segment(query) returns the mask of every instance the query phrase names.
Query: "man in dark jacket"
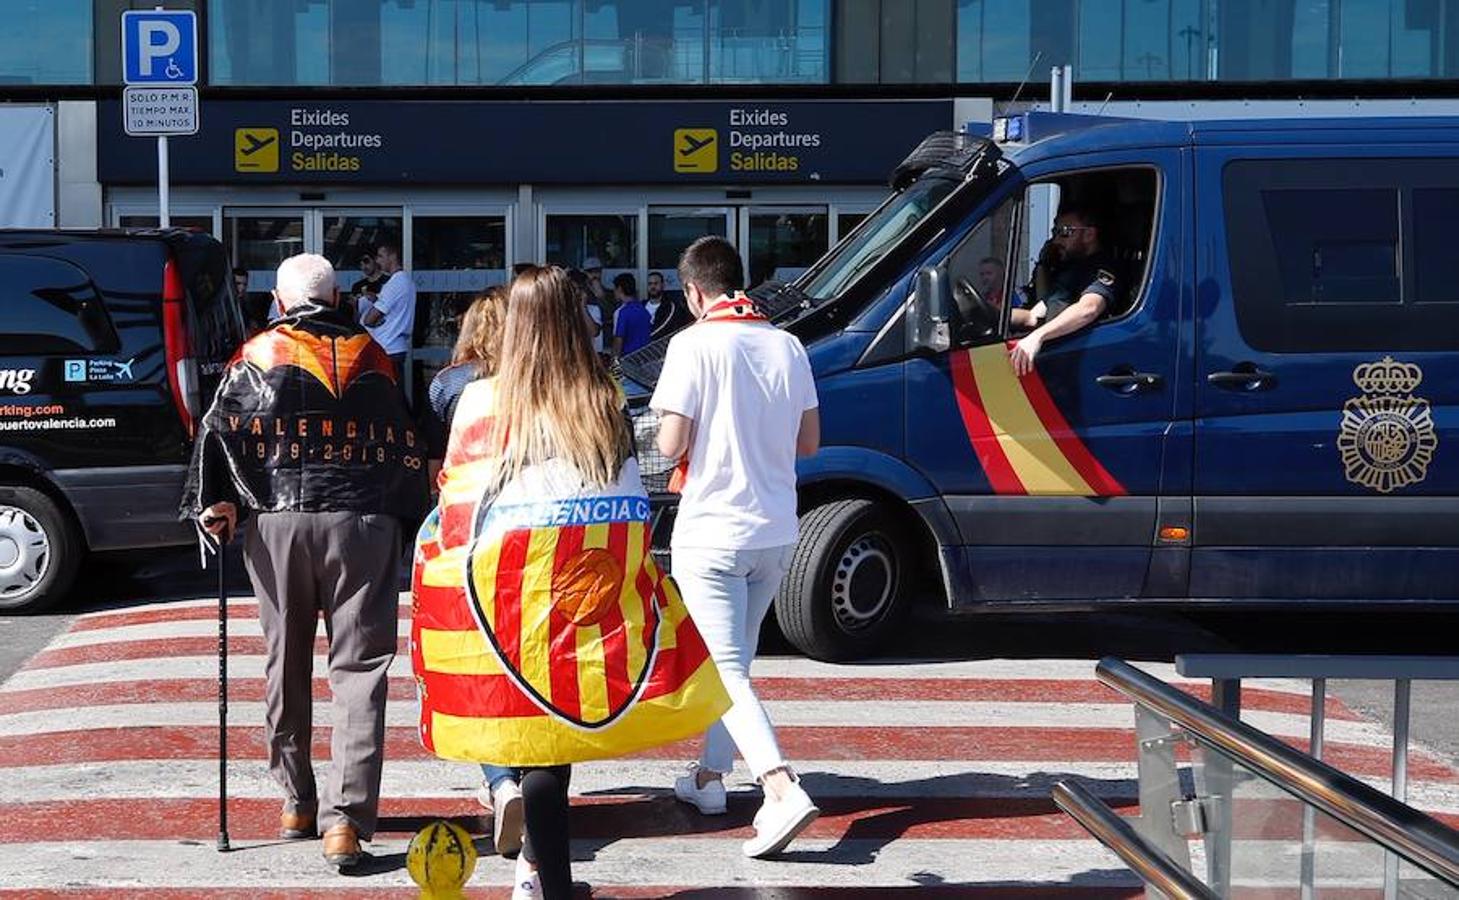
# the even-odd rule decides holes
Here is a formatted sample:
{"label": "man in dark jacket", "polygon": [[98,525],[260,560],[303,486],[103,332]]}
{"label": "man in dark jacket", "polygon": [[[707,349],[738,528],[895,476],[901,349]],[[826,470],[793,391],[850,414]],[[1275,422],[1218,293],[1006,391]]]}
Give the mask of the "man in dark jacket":
{"label": "man in dark jacket", "polygon": [[[396,385],[396,374],[385,351],[340,308],[333,268],[322,256],[298,255],[280,264],[274,293],[285,315],[274,325],[245,343],[228,367],[197,440],[182,509],[222,541],[230,540],[241,515],[254,514],[244,542],[245,564],[255,590],[266,647],[266,734],[270,771],[286,793],[280,831],[284,838],[312,838],[322,827],[324,856],[333,866],[351,866],[363,856],[359,841],[371,839],[376,825],[384,744],[387,673],[395,654],[402,524],[419,522],[427,501],[425,449]],[[320,612],[325,617],[334,712],[331,769],[318,790],[310,759],[313,644]]]}

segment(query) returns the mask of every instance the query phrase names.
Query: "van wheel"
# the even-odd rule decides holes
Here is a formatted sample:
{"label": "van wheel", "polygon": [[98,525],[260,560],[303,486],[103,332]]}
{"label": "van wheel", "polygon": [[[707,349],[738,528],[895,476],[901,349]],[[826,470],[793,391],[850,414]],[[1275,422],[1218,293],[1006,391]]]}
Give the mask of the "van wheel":
{"label": "van wheel", "polygon": [[35,612],[46,608],[58,601],[69,591],[79,570],[83,547],[69,518],[47,495],[29,487],[0,485],[0,609],[15,612]]}
{"label": "van wheel", "polygon": [[907,541],[901,536],[906,527],[880,503],[864,499],[838,500],[814,508],[800,518],[801,537],[775,602],[777,620],[786,639],[810,657],[825,661],[840,661],[864,657],[881,645],[898,626],[906,607],[912,566]]}

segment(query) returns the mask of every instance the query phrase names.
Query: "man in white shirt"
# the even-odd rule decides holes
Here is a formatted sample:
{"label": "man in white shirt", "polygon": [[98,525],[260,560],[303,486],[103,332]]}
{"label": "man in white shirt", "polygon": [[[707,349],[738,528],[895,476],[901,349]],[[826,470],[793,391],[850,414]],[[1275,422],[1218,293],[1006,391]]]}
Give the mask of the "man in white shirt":
{"label": "man in white shirt", "polygon": [[773,728],[748,679],[761,625],[793,554],[798,532],[795,460],[817,452],[819,441],[818,403],[810,364],[799,340],[769,323],[741,291],[743,272],[737,250],[721,237],[697,239],[682,255],[678,270],[689,309],[698,321],[672,338],[651,404],[662,416],[657,446],[666,457],[681,460],[681,498],[671,541],[672,568],[686,604],[717,665],[734,707],[707,733],[699,763],[675,782],[675,796],[708,815],[727,811],[722,776],[731,770],[736,746],[765,792],[765,802],[755,820],[755,836],[742,847],[746,856],[763,857],[780,852],[819,812],[782,756]]}
{"label": "man in white shirt", "polygon": [[378,246],[376,258],[381,270],[389,275],[388,279],[380,289],[378,299],[366,306],[361,322],[386,352],[395,366],[399,384],[405,385],[404,369],[407,353],[411,347],[416,306],[416,286],[402,266],[399,248],[389,243]]}

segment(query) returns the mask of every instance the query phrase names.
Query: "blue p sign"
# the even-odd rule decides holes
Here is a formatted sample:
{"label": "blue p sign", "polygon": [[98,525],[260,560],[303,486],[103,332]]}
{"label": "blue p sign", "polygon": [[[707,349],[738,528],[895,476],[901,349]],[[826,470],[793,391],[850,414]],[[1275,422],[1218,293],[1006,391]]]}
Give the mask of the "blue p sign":
{"label": "blue p sign", "polygon": [[131,85],[195,85],[198,78],[198,46],[195,13],[190,11],[127,11],[122,13],[122,42],[124,83]]}

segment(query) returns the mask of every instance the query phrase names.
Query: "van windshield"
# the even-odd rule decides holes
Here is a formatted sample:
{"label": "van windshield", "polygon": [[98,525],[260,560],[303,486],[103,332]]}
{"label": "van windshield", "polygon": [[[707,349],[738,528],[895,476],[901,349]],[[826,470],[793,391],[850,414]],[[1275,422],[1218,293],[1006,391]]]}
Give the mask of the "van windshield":
{"label": "van windshield", "polygon": [[861,274],[882,258],[930,212],[961,184],[961,178],[938,175],[925,176],[891,198],[872,214],[819,266],[809,273],[809,279],[800,287],[809,297],[821,300],[837,297]]}

